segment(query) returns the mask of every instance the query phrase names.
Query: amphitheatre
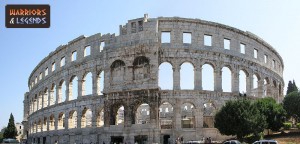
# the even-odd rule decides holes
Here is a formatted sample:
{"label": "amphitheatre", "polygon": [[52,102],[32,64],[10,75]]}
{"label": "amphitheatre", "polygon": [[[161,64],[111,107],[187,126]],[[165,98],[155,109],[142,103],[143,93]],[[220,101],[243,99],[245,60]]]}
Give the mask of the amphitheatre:
{"label": "amphitheatre", "polygon": [[[37,65],[29,76],[28,83],[29,91],[24,94],[24,116],[23,123],[28,142],[48,144],[60,143],[67,144],[86,144],[95,143],[99,144],[118,143],[174,143],[176,139],[182,137],[184,141],[195,140],[200,140],[204,137],[210,137],[214,140],[222,140],[228,137],[220,134],[214,126],[214,114],[228,101],[246,97],[252,99],[271,96],[278,102],[282,102],[284,85],[283,76],[284,63],[278,52],[270,45],[262,39],[252,33],[221,24],[202,20],[176,17],[165,17],[149,18],[146,13],[143,17],[130,20],[124,25],[119,25],[119,35],[98,33],[88,37],[81,36],[70,41],[65,45],[60,45]],[[185,64],[191,67],[189,76],[193,80],[187,81],[182,71]],[[204,81],[208,75],[203,75],[206,68],[210,69],[212,81]],[[229,72],[230,83],[224,84],[225,71]],[[160,75],[163,64],[168,71],[168,75]],[[186,82],[190,83],[192,87],[187,89],[181,85]],[[213,85],[212,89],[208,90],[204,86],[209,83]],[[245,91],[240,92],[240,83],[244,83]],[[241,80],[241,75],[245,75],[245,80]],[[169,88],[164,88],[161,84],[166,84]],[[225,86],[230,88],[225,91]]]}

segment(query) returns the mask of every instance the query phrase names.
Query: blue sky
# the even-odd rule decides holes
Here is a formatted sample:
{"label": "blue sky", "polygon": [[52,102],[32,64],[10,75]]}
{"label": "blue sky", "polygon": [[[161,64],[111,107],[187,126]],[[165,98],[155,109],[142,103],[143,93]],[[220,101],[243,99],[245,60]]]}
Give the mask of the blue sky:
{"label": "blue sky", "polygon": [[[160,16],[170,17],[175,16],[190,18],[197,18],[229,25],[245,31],[249,31],[259,36],[272,45],[282,56],[285,64],[284,75],[285,85],[290,80],[294,79],[300,83],[300,75],[296,75],[300,70],[300,64],[298,58],[300,55],[299,45],[300,39],[300,1],[294,0],[285,1],[275,0],[253,0],[249,1],[239,0],[191,0],[187,1],[179,0],[140,0],[120,1],[112,0],[108,1],[86,0],[66,0],[62,1],[36,0],[5,0],[0,1],[0,2],[0,34],[1,52],[0,61],[1,63],[0,76],[1,81],[0,86],[0,96],[2,99],[0,102],[0,128],[7,125],[9,114],[13,113],[17,122],[21,122],[23,117],[23,97],[28,88],[27,84],[30,73],[41,60],[60,45],[64,44],[80,35],[91,35],[100,32],[104,34],[109,33],[114,33],[118,34],[119,25],[127,23],[127,20],[142,17],[145,13],[154,18]],[[9,29],[5,28],[5,5],[8,4],[50,4],[51,8],[51,27],[47,29]]]}

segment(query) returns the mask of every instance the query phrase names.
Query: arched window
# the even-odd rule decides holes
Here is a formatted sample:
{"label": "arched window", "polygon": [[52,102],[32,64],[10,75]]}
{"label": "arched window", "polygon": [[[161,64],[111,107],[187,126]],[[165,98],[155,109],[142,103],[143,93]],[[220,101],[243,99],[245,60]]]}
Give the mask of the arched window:
{"label": "arched window", "polygon": [[97,78],[98,84],[97,88],[98,86],[98,93],[97,91],[98,95],[102,95],[104,93],[102,93],[104,89],[104,71],[103,71],[99,74],[98,74]]}
{"label": "arched window", "polygon": [[231,88],[232,84],[232,77],[231,73],[232,73],[230,69],[227,67],[223,67],[222,70],[222,86],[223,92],[232,92],[232,86]]}
{"label": "arched window", "polygon": [[92,126],[92,111],[90,109],[86,108],[84,108],[84,110],[82,112],[81,124],[81,128],[90,127]]}
{"label": "arched window", "polygon": [[125,64],[124,62],[120,60],[117,60],[113,62],[111,66],[111,84],[119,84],[123,83],[124,78],[125,74]]}
{"label": "arched window", "polygon": [[173,110],[173,106],[169,103],[168,102],[164,102],[164,103],[160,105],[159,110],[159,116],[161,129],[172,129],[173,118],[174,116]]}
{"label": "arched window", "polygon": [[43,104],[44,104],[44,108],[46,108],[48,105],[48,91],[47,87],[44,91],[43,95],[44,99]]}
{"label": "arched window", "polygon": [[98,110],[97,117],[97,127],[103,127],[104,125],[104,109],[102,108],[99,112]]}
{"label": "arched window", "polygon": [[42,126],[42,123],[40,118],[37,124],[37,132],[41,132],[42,128],[41,130]]}
{"label": "arched window", "polygon": [[55,84],[52,84],[51,90],[50,93],[50,105],[54,105],[56,101],[56,88]]}
{"label": "arched window", "polygon": [[202,67],[202,84],[203,90],[208,90],[213,91],[214,89],[214,69],[212,65],[208,64],[204,64]]}
{"label": "arched window", "polygon": [[172,65],[170,63],[166,62],[165,62],[161,64],[160,63],[159,69],[159,73],[158,84],[160,88],[164,90],[164,89],[167,90],[172,90],[173,88],[173,74]]}
{"label": "arched window", "polygon": [[64,113],[60,113],[58,117],[58,128],[57,126],[58,130],[66,128],[65,127],[65,122],[64,124],[65,120],[64,121],[65,117],[65,114]]}
{"label": "arched window", "polygon": [[194,89],[194,68],[192,64],[188,62],[186,62],[182,64],[180,70],[180,85],[181,89],[190,89],[190,90]]}
{"label": "arched window", "polygon": [[239,73],[239,91],[241,94],[245,94],[247,92],[246,87],[246,78],[247,76],[244,70],[240,70]]}
{"label": "arched window", "polygon": [[64,80],[62,80],[59,84],[59,88],[58,91],[59,89],[58,95],[59,93],[58,99],[58,103],[65,102],[66,100],[66,85]]}
{"label": "arched window", "polygon": [[69,126],[68,124],[69,129],[76,128],[77,128],[77,112],[75,110],[71,110],[73,111],[70,111],[69,116]]}
{"label": "arched window", "polygon": [[43,131],[47,131],[47,117],[44,117],[43,122]]}
{"label": "arched window", "polygon": [[49,119],[50,124],[49,125],[49,130],[55,130],[55,118],[53,114],[52,114]]}
{"label": "arched window", "polygon": [[135,124],[143,124],[150,123],[150,108],[148,104],[144,103],[142,104],[137,108],[136,113]]}
{"label": "arched window", "polygon": [[204,102],[203,109],[204,107],[203,112],[203,127],[206,128],[213,128],[214,126],[214,116],[216,112],[216,108],[215,105],[211,102],[206,102],[205,104]]}
{"label": "arched window", "polygon": [[92,74],[93,73],[90,72],[86,73],[86,74],[83,79],[82,88],[82,93],[83,97],[85,95],[91,95],[92,93]]}
{"label": "arched window", "polygon": [[182,128],[194,128],[195,126],[195,116],[193,111],[195,107],[194,106],[193,104],[189,103],[183,103],[181,106],[181,122]]}
{"label": "arched window", "polygon": [[78,80],[77,76],[72,76],[70,81],[69,84],[69,100],[77,99],[78,95]]}
{"label": "arched window", "polygon": [[124,106],[120,106],[117,111],[115,119],[115,125],[124,125]]}

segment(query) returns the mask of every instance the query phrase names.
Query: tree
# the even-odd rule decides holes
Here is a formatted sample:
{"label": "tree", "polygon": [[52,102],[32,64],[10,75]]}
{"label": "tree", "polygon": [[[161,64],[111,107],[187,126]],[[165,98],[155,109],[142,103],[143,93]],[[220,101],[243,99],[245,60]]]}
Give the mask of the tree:
{"label": "tree", "polygon": [[17,134],[17,132],[14,121],[14,117],[13,116],[11,112],[8,124],[4,132],[3,137],[6,138],[16,138]]}
{"label": "tree", "polygon": [[298,91],[298,87],[297,87],[295,82],[293,79],[293,82],[289,81],[286,94],[287,95],[292,92],[297,91]]}
{"label": "tree", "polygon": [[257,107],[248,100],[238,100],[236,101],[228,101],[217,113],[215,117],[215,127],[219,130],[221,134],[230,135],[236,135],[238,140],[243,141],[243,140],[246,136],[253,135],[257,136],[263,131],[267,124],[266,125],[266,120],[265,116],[261,114]]}
{"label": "tree", "polygon": [[285,97],[283,101],[283,106],[287,113],[288,118],[290,118],[292,115],[293,117],[298,116],[299,118],[300,114],[300,93],[297,91],[295,91],[290,93],[286,96]]}
{"label": "tree", "polygon": [[273,98],[269,97],[265,98],[259,99],[255,102],[256,107],[258,108],[261,113],[262,114],[266,117],[266,121],[267,125],[266,125],[265,129],[270,129],[273,131],[278,131],[283,125],[283,119],[286,115],[286,111],[284,110],[282,105],[276,103],[276,102]]}

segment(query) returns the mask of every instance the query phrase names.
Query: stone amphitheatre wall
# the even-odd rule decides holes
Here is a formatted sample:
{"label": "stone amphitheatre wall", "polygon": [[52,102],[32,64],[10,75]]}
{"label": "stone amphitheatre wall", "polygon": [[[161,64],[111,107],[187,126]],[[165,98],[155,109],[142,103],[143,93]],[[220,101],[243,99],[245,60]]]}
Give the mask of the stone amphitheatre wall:
{"label": "stone amphitheatre wall", "polygon": [[[244,95],[249,98],[259,98],[271,96],[278,102],[282,102],[284,82],[282,76],[284,65],[281,57],[272,46],[260,38],[249,32],[245,32],[229,26],[197,19],[190,19],[175,17],[166,17],[150,18],[146,15],[142,18],[134,19],[119,27],[120,35],[110,34],[103,35],[99,33],[88,37],[81,36],[57,48],[41,61],[34,69],[28,79],[29,92],[24,93],[24,119],[25,129],[28,134],[28,142],[51,143],[97,143],[122,142],[132,143],[142,141],[150,143],[164,143],[168,140],[173,141],[180,136],[187,140],[203,139],[201,137],[212,137],[215,141],[227,138],[219,134],[213,126],[213,115],[226,101],[241,98],[239,88],[239,74],[242,70],[246,76],[246,91]],[[169,73],[172,77],[173,90],[161,89],[159,85],[159,69],[161,64],[166,62],[171,65],[173,73]],[[190,63],[194,69],[194,89],[181,89],[181,67],[182,63]],[[203,83],[202,66],[208,64],[213,68],[214,84],[214,90],[203,90]],[[222,83],[222,70],[225,66],[231,71],[231,92],[223,92]],[[87,94],[86,85],[92,85],[92,94]],[[169,36],[170,42],[163,41],[162,33]],[[77,92],[72,94],[74,82],[77,83]],[[87,84],[87,74],[91,74],[92,82]],[[231,44],[225,49],[224,40]],[[185,43],[185,35],[191,40]],[[100,79],[104,79],[104,86],[100,84]],[[212,42],[207,44],[206,37]],[[257,83],[257,87],[253,87],[253,83]],[[64,92],[62,89],[64,84],[66,88]],[[121,119],[117,114],[123,114]],[[258,81],[253,81],[255,76]]]}

